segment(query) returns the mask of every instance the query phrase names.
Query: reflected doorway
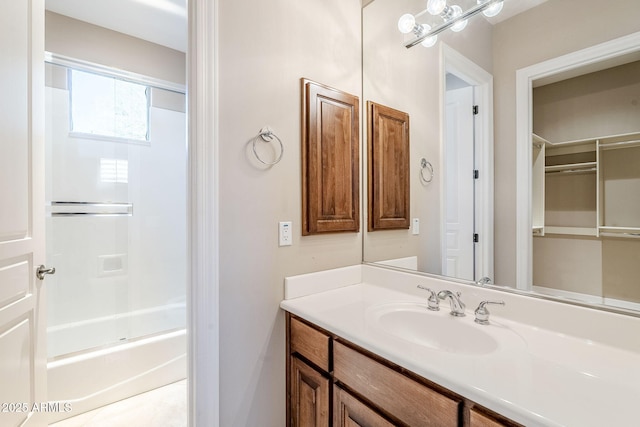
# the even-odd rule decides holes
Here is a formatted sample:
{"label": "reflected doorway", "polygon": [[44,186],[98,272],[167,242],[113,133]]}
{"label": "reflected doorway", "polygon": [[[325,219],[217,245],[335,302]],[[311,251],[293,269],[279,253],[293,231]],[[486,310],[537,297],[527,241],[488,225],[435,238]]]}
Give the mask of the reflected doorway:
{"label": "reflected doorway", "polygon": [[493,276],[493,95],[492,75],[448,46],[443,45],[443,88],[442,157],[441,161],[442,171],[441,234],[442,272],[444,276],[490,284]]}

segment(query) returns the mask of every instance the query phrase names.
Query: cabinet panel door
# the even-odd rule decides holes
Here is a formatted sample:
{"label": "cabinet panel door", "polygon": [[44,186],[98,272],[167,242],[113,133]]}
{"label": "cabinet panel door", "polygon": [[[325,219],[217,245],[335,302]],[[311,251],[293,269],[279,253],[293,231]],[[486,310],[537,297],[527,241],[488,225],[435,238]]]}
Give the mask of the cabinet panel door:
{"label": "cabinet panel door", "polygon": [[368,231],[387,229],[408,229],[410,222],[410,185],[409,176],[410,168],[409,114],[379,104],[368,101],[368,131],[367,135],[368,145],[368,198],[369,210]]}
{"label": "cabinet panel door", "polygon": [[347,392],[336,386],[334,388],[334,418],[333,427],[393,427],[393,425],[377,413]]}
{"label": "cabinet panel door", "polygon": [[302,167],[303,235],[308,235],[328,232],[359,231],[359,97],[302,78],[303,87],[302,150]]}
{"label": "cabinet panel door", "polygon": [[292,426],[297,427],[322,427],[329,426],[329,388],[330,384],[329,380],[320,373],[296,357],[291,357],[291,410]]}

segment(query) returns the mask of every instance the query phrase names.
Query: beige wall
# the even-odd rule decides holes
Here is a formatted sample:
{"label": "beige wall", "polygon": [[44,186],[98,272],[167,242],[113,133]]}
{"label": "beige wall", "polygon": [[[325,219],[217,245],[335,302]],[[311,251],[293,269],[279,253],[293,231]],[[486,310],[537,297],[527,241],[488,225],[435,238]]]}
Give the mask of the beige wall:
{"label": "beige wall", "polygon": [[[220,426],[243,426],[280,427],[285,425],[285,323],[279,304],[283,297],[283,277],[292,275],[360,263],[362,258],[361,233],[345,233],[301,237],[301,162],[300,145],[301,89],[300,78],[305,77],[359,96],[361,91],[360,19],[362,6],[359,0],[310,0],[299,2],[280,0],[221,0],[219,6],[219,124],[220,243]],[[253,157],[248,144],[264,125],[269,125],[283,141],[285,152],[281,162],[270,168],[261,167]],[[278,247],[277,224],[285,220],[293,221],[293,247]]]}
{"label": "beige wall", "polygon": [[45,18],[45,50],[49,52],[139,74],[179,84],[186,84],[186,58],[184,53],[136,38],[67,17],[47,10]]}
{"label": "beige wall", "polygon": [[601,260],[603,253],[601,241],[595,238],[572,236],[548,235],[544,237],[533,237],[533,286],[538,286],[603,297],[602,275],[603,267]]}
{"label": "beige wall", "polygon": [[582,139],[638,132],[640,131],[640,61],[627,64],[533,89],[533,132],[553,143]]}
{"label": "beige wall", "polygon": [[516,271],[516,175],[515,82],[516,70],[640,30],[640,2],[633,0],[609,0],[603,8],[600,0],[550,0],[541,5],[495,26],[493,52],[494,56],[495,148],[495,257],[495,283],[515,285]]}

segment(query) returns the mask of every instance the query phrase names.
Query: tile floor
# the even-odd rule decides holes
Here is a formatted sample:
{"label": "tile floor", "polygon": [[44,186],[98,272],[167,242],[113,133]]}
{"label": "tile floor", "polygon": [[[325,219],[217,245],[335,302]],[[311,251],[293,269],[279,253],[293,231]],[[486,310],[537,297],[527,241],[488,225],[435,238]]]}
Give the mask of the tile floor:
{"label": "tile floor", "polygon": [[53,424],[49,427],[121,427],[142,426],[165,427],[187,427],[187,389],[186,380],[184,380],[99,408]]}

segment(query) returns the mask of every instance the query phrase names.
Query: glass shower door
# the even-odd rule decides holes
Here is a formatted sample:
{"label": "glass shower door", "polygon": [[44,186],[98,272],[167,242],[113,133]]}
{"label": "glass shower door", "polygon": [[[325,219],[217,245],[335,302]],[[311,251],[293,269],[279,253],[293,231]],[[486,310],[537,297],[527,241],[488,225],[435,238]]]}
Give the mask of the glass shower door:
{"label": "glass shower door", "polygon": [[47,64],[46,111],[46,142],[47,252],[48,264],[56,266],[56,274],[48,289],[48,358],[55,358],[186,327],[186,119],[183,94],[109,76],[79,71],[57,65]]}

